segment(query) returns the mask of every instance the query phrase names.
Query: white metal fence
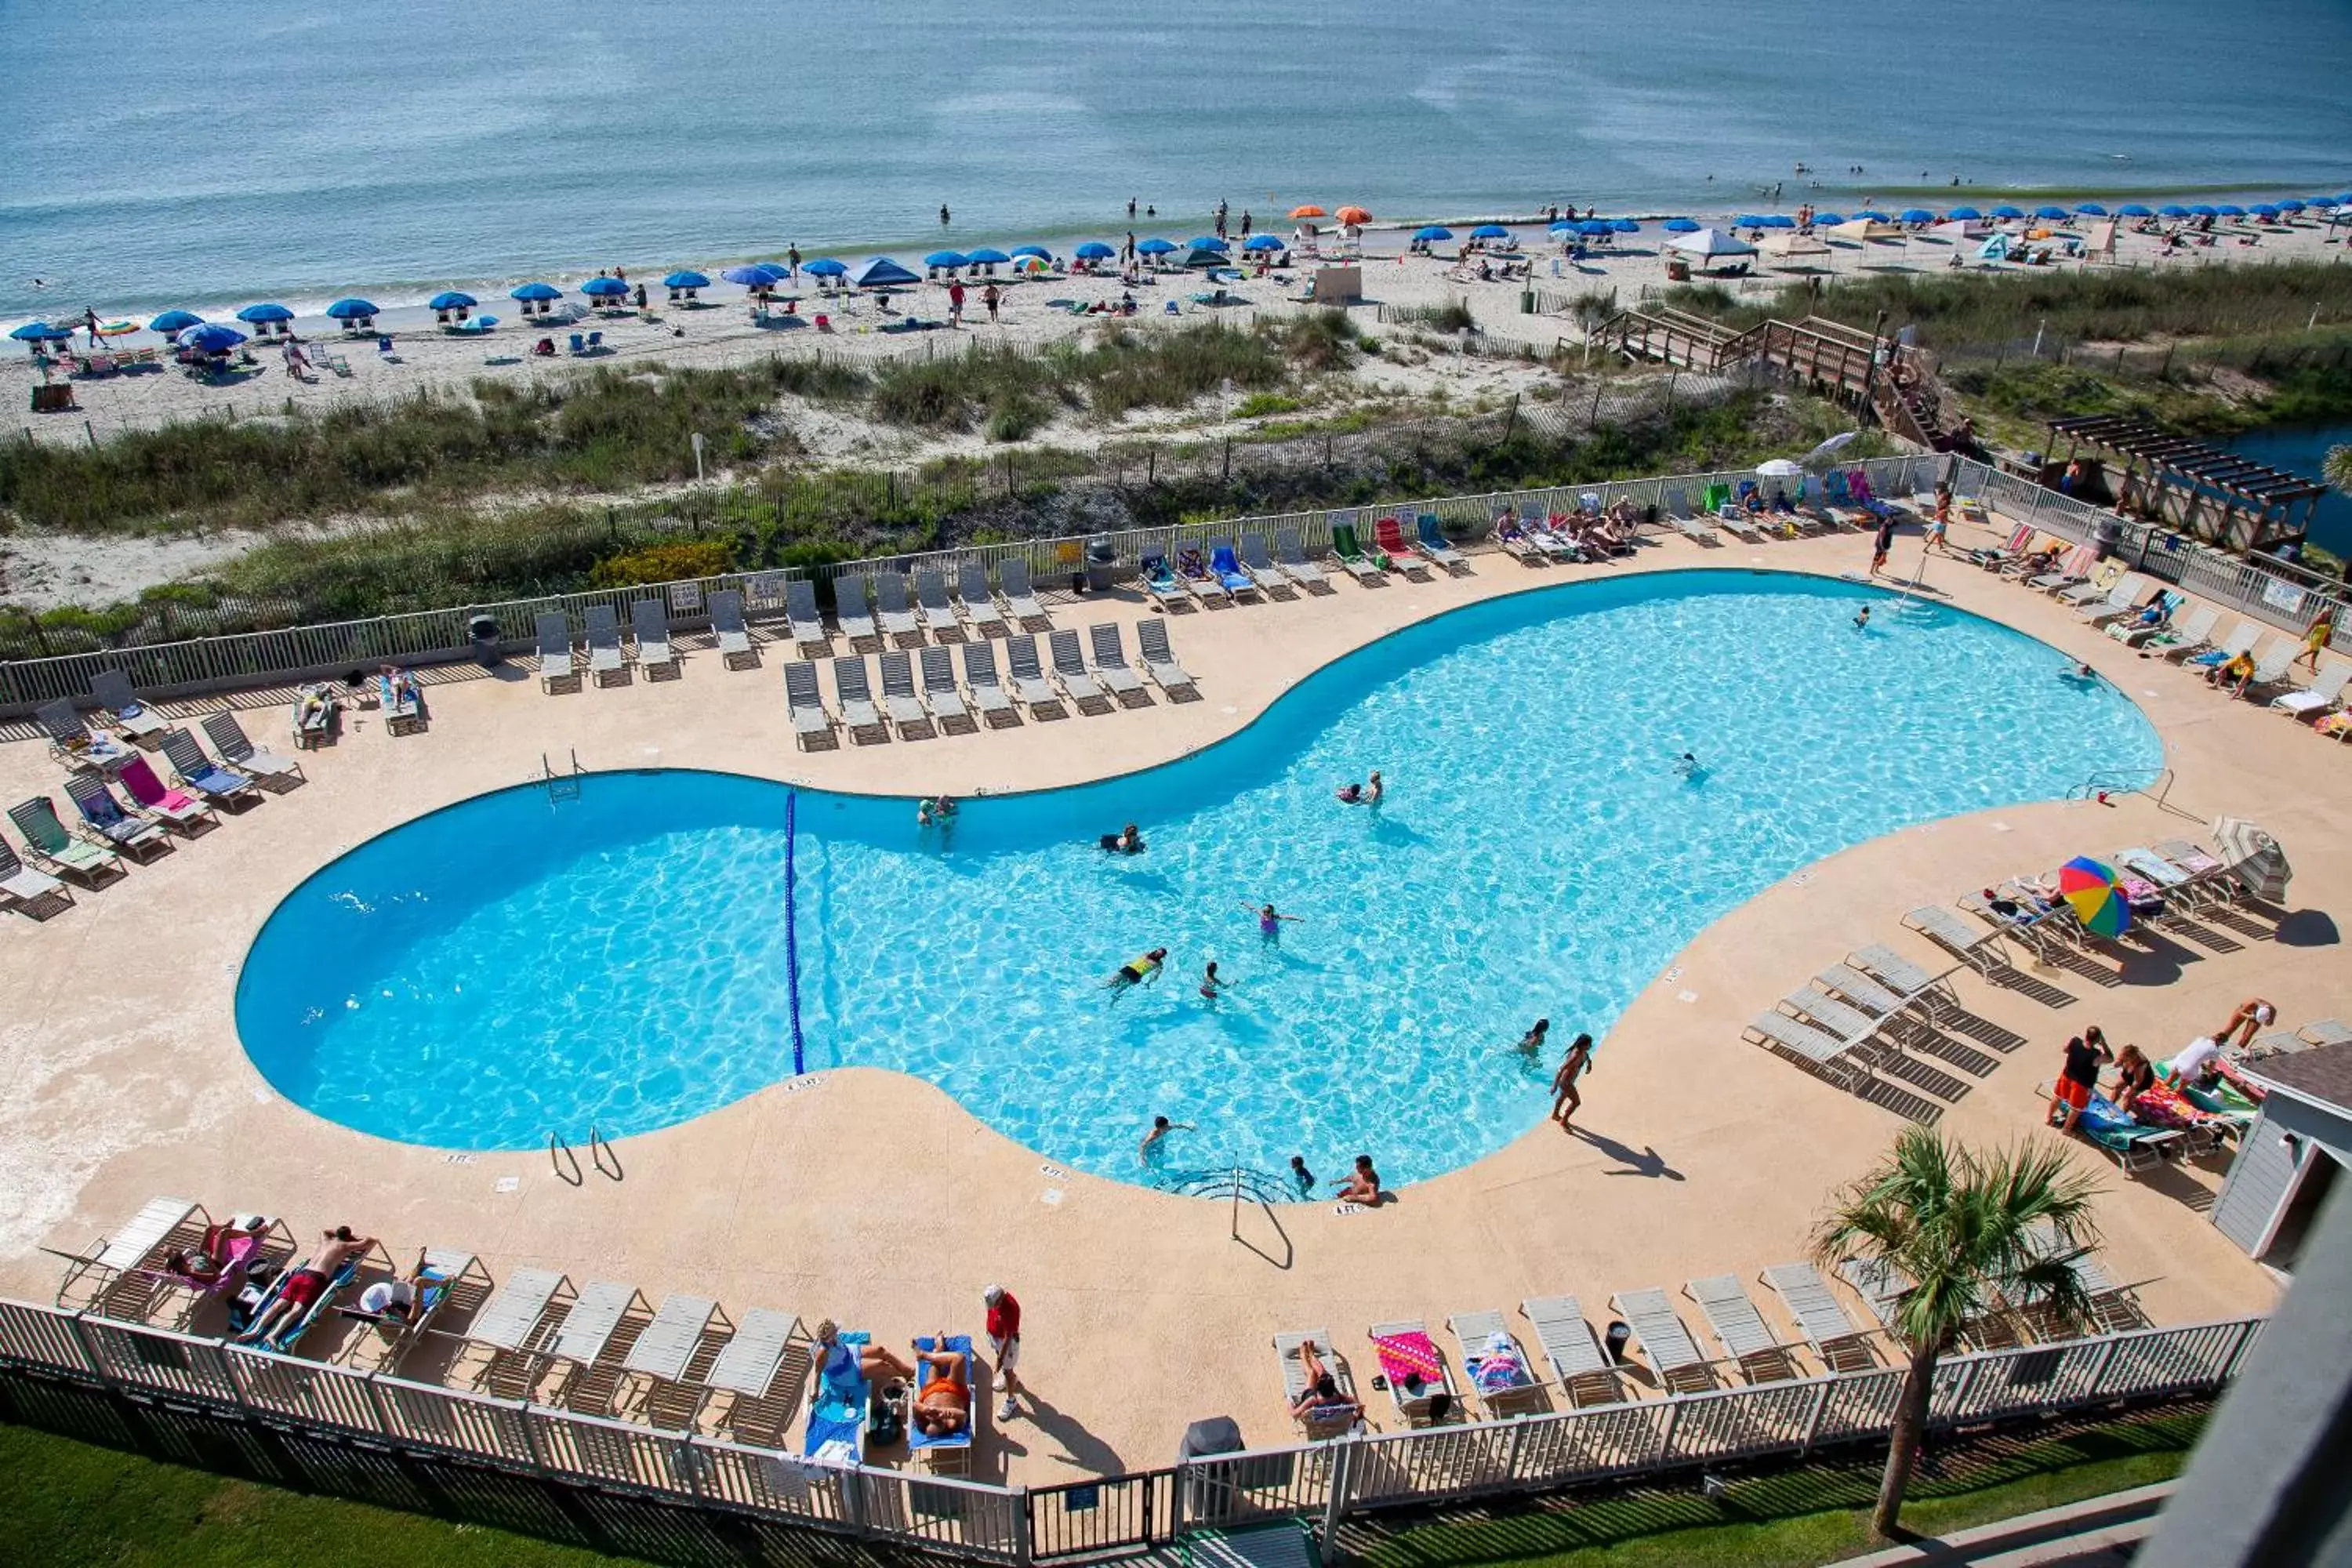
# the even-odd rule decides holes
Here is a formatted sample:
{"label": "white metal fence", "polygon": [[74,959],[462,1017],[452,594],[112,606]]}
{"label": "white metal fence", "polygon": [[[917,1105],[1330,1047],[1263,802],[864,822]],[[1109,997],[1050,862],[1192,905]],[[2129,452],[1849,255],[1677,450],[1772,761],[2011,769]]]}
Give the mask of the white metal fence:
{"label": "white metal fence", "polygon": [[[501,652],[516,654],[532,647],[532,623],[541,613],[564,613],[577,637],[590,605],[609,605],[626,626],[633,600],[663,600],[675,630],[691,632],[707,627],[709,595],[720,588],[742,591],[752,621],[782,618],[785,580],[813,576],[825,598],[838,579],[882,570],[943,570],[952,575],[964,563],[977,563],[994,576],[1004,560],[1018,556],[1047,588],[1086,570],[1091,539],[1074,536],[979,545],[820,567],[749,573],[234,635],[141,643],[0,663],[0,717],[25,717],[60,697],[88,702],[91,679],[106,670],[120,670],[144,699],[184,697],[370,671],[384,660],[421,666],[470,656],[469,621],[484,615],[498,622]],[[1386,515],[1435,514],[1451,538],[1482,542],[1500,509],[1572,510],[1586,491],[1649,508],[1676,489],[1696,505],[1709,486],[1754,478],[1742,469],[1572,487],[1448,497],[1365,508],[1327,509],[1107,534],[1117,577],[1129,577],[1143,556],[1245,535],[1297,534],[1309,553],[1328,553],[1333,523]],[[1948,459],[1927,456],[1877,458],[1862,464],[1878,493],[1897,497],[1931,485]]]}
{"label": "white metal fence", "polygon": [[[305,1435],[352,1436],[426,1459],[456,1458],[564,1484],[752,1515],[772,1523],[850,1534],[988,1563],[1084,1562],[1148,1551],[1196,1528],[1291,1518],[1320,1522],[1327,1532],[1345,1511],[1556,1489],[1699,1465],[1804,1454],[1820,1447],[1881,1436],[1888,1428],[1904,1373],[1894,1367],[1295,1447],[1189,1459],[1170,1469],[1030,1489],[858,1466],[818,1465],[782,1451],[315,1363],[58,1308],[0,1300],[0,1363],[103,1386],[119,1394]],[[1964,1355],[1941,1363],[1931,1406],[1931,1426],[1968,1426],[2133,1399],[2211,1394],[2231,1378],[2265,1320],[2246,1318]]]}

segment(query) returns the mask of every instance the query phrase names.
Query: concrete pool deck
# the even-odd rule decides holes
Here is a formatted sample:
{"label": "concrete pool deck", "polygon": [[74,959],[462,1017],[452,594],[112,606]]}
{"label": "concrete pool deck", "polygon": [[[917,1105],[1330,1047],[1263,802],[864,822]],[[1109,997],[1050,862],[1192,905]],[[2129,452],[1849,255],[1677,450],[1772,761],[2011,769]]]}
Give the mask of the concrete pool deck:
{"label": "concrete pool deck", "polygon": [[[1448,1314],[1499,1307],[1533,1350],[1517,1306],[1529,1295],[1574,1294],[1604,1324],[1612,1293],[1728,1272],[1745,1279],[1769,1322],[1789,1326],[1756,1272],[1798,1257],[1831,1191],[1874,1160],[1904,1121],[1740,1039],[1745,1020],[1856,947],[1880,942],[1940,970],[1940,953],[1897,925],[1905,910],[2083,853],[2187,836],[2219,811],[2252,817],[2277,834],[2296,867],[2285,925],[2210,926],[2210,942],[2162,942],[2118,973],[2049,972],[2032,993],[1958,980],[1968,1010],[2023,1043],[1987,1057],[1941,1124],[1970,1142],[2034,1138],[2061,1040],[2090,1024],[2166,1054],[2259,994],[2292,1026],[2352,1006],[2332,918],[2352,910],[2352,751],[2089,631],[2065,608],[1955,561],[1931,561],[1927,580],[1951,599],[2091,661],[2141,706],[2166,742],[2171,811],[2148,797],[2030,805],[1922,825],[1843,851],[1788,878],[1702,931],[1610,1030],[1573,1138],[1548,1125],[1371,1213],[1318,1205],[1242,1210],[1236,1240],[1231,1206],[1055,1171],[924,1083],[877,1069],[834,1069],[615,1147],[624,1180],[559,1181],[543,1152],[457,1154],[385,1142],[318,1119],[282,1100],[250,1066],[233,1028],[233,991],[246,947],[281,897],[341,850],[430,809],[561,768],[700,767],[892,795],[1045,787],[1154,764],[1234,732],[1316,667],[1412,621],[1483,597],[1625,572],[1628,567],[1525,567],[1481,553],[1474,575],[1171,617],[1170,634],[1204,700],[939,739],[803,754],[793,748],[773,646],[760,671],[733,671],[689,640],[683,679],[546,697],[527,668],[430,685],[431,730],[395,741],[362,712],[335,746],[302,756],[310,778],[42,924],[11,914],[0,937],[0,1294],[48,1300],[59,1267],[37,1247],[80,1247],[161,1193],[283,1216],[305,1239],[339,1222],[383,1237],[404,1264],[424,1244],[475,1249],[499,1279],[523,1266],[718,1298],[733,1317],[766,1306],[866,1329],[900,1350],[917,1333],[979,1331],[981,1287],[1000,1280],[1025,1304],[1024,1375],[1037,1401],[1009,1425],[982,1416],[975,1475],[1036,1485],[1167,1461],[1189,1420],[1231,1414],[1254,1445],[1288,1441],[1271,1334],[1328,1328],[1384,1426],[1366,1325],[1423,1317],[1452,1359]],[[2101,1176],[2107,1267],[2161,1323],[2265,1310],[2275,1284],[2204,1220],[2227,1156],[2130,1180],[2071,1142],[2074,1161]],[[1677,538],[1642,550],[1634,569],[1763,568],[1842,574],[1867,563],[1867,536],[1701,549]],[[0,745],[0,793],[61,796],[61,770],[37,742]],[[1150,615],[1139,599],[1053,606],[1059,626]],[[256,740],[284,749],[281,706],[246,714]],[[1307,1152],[1327,1180],[1346,1152]],[[1955,528],[1957,544],[1990,541],[1992,530]]]}

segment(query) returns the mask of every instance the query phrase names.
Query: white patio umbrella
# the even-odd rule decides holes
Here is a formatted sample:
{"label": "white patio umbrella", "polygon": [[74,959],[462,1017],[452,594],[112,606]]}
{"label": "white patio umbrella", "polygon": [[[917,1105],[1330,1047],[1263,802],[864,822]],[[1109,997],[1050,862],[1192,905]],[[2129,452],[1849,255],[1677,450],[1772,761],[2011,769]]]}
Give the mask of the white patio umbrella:
{"label": "white patio umbrella", "polygon": [[1831,437],[1808,452],[1800,461],[1803,466],[1810,467],[1827,462],[1847,445],[1858,438],[1859,431],[1847,431]]}
{"label": "white patio umbrella", "polygon": [[1756,470],[1758,476],[1771,478],[1790,478],[1801,476],[1804,471],[1802,465],[1796,461],[1785,458],[1773,458],[1759,464]]}
{"label": "white patio umbrella", "polygon": [[2245,819],[2224,816],[2216,818],[2210,826],[2219,857],[2254,898],[2275,905],[2283,900],[2293,870],[2277,841],[2258,826]]}

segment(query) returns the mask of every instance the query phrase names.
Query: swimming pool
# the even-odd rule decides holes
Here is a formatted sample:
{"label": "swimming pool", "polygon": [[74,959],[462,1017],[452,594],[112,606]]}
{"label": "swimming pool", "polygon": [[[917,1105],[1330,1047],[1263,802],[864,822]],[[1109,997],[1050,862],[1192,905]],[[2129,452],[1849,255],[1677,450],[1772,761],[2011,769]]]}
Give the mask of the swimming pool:
{"label": "swimming pool", "polygon": [[[1797,575],[1710,571],[1590,580],[1487,602],[1423,623],[1344,658],[1301,684],[1241,736],[1169,766],[1075,789],[969,801],[950,830],[919,829],[909,801],[801,793],[795,849],[801,1006],[810,1068],[866,1064],[929,1079],[1002,1132],[1065,1163],[1144,1183],[1234,1164],[1280,1173],[1294,1152],[1328,1180],[1365,1149],[1391,1183],[1428,1177],[1488,1154],[1543,1117],[1545,1068],[1524,1072],[1508,1048],[1536,1015],[1604,1037],[1622,1007],[1702,926],[1809,860],[1914,821],[2060,794],[2095,771],[2160,767],[2161,743],[2135,707],[2109,688],[2061,679],[2063,655],[1997,625],[1945,609],[1888,614],[1886,594]],[[730,775],[669,771],[592,775],[571,802],[526,787],[467,801],[358,846],[289,894],[253,943],[237,990],[238,1029],[259,1070],[289,1100],[358,1130],[425,1145],[487,1150],[650,1131],[705,1113],[792,1073],[784,910],[786,786]],[[1164,980],[1116,997],[1097,982],[1151,946],[1171,950]],[[1379,811],[1337,804],[1333,785],[1379,767],[1391,793]],[[1146,1166],[1137,1147],[1154,1113],[1193,1124]],[[1119,858],[1094,842],[1129,819],[1143,824],[1150,852]],[[1269,943],[1245,908],[1270,900],[1301,919]],[[1231,985],[1213,1005],[1196,988],[1210,958]],[[1862,603],[1882,605],[1867,632],[1850,624]],[[1703,771],[1685,780],[1671,763],[1689,749]]]}

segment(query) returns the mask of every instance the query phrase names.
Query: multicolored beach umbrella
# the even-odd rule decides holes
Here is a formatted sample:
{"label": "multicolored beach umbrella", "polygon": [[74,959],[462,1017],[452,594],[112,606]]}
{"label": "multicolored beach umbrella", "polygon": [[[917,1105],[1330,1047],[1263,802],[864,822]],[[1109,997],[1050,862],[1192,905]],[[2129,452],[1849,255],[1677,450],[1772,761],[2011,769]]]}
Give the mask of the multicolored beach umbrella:
{"label": "multicolored beach umbrella", "polygon": [[2085,857],[2078,857],[2061,866],[2058,875],[2059,892],[2086,931],[2099,936],[2114,939],[2130,928],[2130,909],[2109,866]]}

